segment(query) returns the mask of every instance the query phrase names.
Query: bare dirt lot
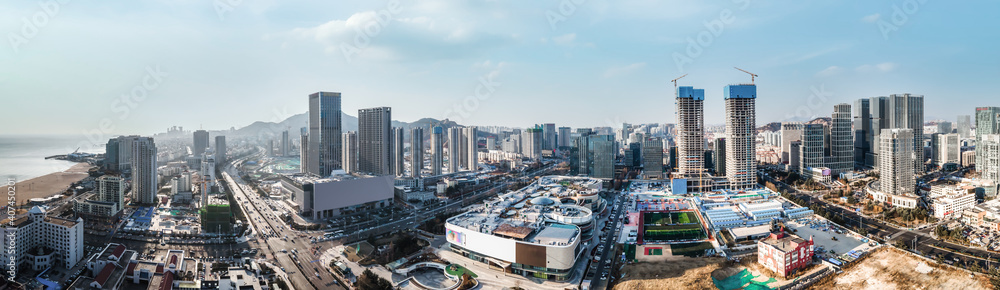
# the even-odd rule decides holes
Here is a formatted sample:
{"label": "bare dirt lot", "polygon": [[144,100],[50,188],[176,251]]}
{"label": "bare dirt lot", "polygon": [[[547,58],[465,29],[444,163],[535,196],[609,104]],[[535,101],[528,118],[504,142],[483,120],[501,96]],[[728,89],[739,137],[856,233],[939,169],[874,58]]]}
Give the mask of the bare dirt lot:
{"label": "bare dirt lot", "polygon": [[706,258],[696,258],[678,257],[667,261],[657,262],[647,262],[628,265],[623,270],[625,276],[620,283],[616,284],[613,289],[617,290],[648,289],[715,289],[710,275],[715,270],[725,266],[725,259],[716,257]]}
{"label": "bare dirt lot", "polygon": [[845,269],[843,273],[827,278],[814,285],[810,289],[955,289],[990,289],[987,278],[983,276],[972,277],[966,272],[945,266],[913,256],[894,248],[885,247],[865,258],[858,264]]}

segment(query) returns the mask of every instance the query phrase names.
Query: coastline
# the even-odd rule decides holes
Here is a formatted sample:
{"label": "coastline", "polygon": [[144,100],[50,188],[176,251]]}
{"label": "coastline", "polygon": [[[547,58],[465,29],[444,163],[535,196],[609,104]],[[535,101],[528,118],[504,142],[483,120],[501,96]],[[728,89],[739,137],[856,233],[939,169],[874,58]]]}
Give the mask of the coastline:
{"label": "coastline", "polygon": [[[66,170],[61,172],[55,172],[26,180],[16,182],[15,189],[16,204],[19,205],[33,198],[44,198],[59,194],[64,194],[67,189],[74,183],[80,181],[88,176],[88,170],[93,167],[87,163],[77,163]],[[4,192],[10,187],[4,184]]]}

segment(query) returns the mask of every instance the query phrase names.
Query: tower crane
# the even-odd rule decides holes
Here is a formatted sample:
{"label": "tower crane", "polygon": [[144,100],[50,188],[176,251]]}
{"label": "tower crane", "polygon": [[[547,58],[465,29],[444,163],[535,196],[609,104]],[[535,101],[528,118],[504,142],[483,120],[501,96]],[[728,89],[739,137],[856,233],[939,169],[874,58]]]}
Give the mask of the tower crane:
{"label": "tower crane", "polygon": [[754,78],[758,76],[758,75],[752,73],[748,71],[741,69],[737,67],[733,67],[736,69],[746,73],[750,75],[751,77],[751,84],[754,84]]}
{"label": "tower crane", "polygon": [[688,75],[689,74],[685,74],[683,75],[672,80],[671,79],[671,83],[672,81],[675,87],[675,92],[677,88],[677,80],[678,80]]}

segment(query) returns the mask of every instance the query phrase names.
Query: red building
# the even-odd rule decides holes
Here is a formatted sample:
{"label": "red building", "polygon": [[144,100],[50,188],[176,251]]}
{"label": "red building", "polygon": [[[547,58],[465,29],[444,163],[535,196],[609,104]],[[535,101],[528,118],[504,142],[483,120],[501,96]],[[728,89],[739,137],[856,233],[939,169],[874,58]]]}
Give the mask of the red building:
{"label": "red building", "polygon": [[783,232],[771,233],[769,237],[758,241],[758,263],[784,277],[787,277],[799,269],[804,268],[811,263],[813,255],[813,241],[811,236],[809,240],[805,240],[797,236],[787,234]]}

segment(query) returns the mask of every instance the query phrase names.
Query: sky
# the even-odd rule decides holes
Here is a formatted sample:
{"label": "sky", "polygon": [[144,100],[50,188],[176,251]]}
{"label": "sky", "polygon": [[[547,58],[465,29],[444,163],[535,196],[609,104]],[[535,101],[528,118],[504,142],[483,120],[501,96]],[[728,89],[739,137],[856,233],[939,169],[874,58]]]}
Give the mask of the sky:
{"label": "sky", "polygon": [[738,67],[758,75],[757,124],[830,116],[834,105],[862,98],[904,93],[925,95],[925,118],[954,120],[958,114],[973,114],[975,106],[1000,106],[994,83],[1000,76],[998,1],[761,1],[757,0],[693,1],[593,0],[529,1],[259,1],[244,0],[82,1],[49,0],[44,1],[5,1],[0,6],[0,77],[0,134],[76,134],[106,136],[118,134],[153,134],[171,126],[212,129],[238,128],[256,121],[278,121],[307,110],[307,94],[319,91],[342,92],[342,110],[354,116],[359,108],[393,106],[393,119],[410,122],[422,118],[451,119],[461,124],[524,127],[541,122],[573,127],[617,126],[621,123],[675,123],[673,79],[685,75],[676,85],[706,89],[706,124],[722,124],[724,116],[723,86],[751,82],[750,75],[733,68]]}

